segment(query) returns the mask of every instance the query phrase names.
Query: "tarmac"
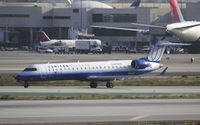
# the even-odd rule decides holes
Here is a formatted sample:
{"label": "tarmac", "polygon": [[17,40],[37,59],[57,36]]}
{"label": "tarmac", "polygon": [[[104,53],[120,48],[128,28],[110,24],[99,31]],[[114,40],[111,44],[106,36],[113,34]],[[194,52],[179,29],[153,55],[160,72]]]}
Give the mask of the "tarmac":
{"label": "tarmac", "polygon": [[[96,61],[117,60],[121,60],[126,59],[130,60],[131,59],[136,59],[141,58],[146,56],[148,54],[128,54],[122,53],[102,54],[68,54],[64,55],[48,54],[39,54],[34,52],[22,51],[0,51],[0,73],[1,75],[6,74],[16,74],[21,71],[26,67],[29,65],[33,64],[50,63],[59,63],[76,62],[81,61],[79,62]],[[173,54],[167,55],[165,54],[160,62],[165,65],[163,66],[165,67],[169,67],[166,74],[167,76],[180,75],[187,75],[196,76],[200,75],[200,54]],[[162,72],[163,68],[159,70],[154,72],[154,73],[158,73]],[[193,63],[191,63],[191,58],[195,59]]]}
{"label": "tarmac", "polygon": [[[46,124],[50,125],[79,124],[101,123],[112,124],[121,123],[121,125],[140,122],[170,122],[174,123],[182,121],[200,122],[200,99],[134,99],[132,100],[61,100],[41,101],[37,100],[29,101],[0,101],[0,124],[5,125],[18,124],[25,125],[29,124],[38,125],[42,125]],[[12,87],[4,86],[6,87],[0,87],[0,96],[7,94],[7,95],[30,96],[47,96],[53,94],[63,95],[65,96],[70,95],[95,94],[95,93],[99,94],[142,95],[150,95],[148,94],[157,95],[190,94],[200,94],[200,86],[178,86],[170,87],[152,86],[116,87],[112,89],[108,89],[104,86],[101,86],[96,89],[91,89],[87,86],[69,87],[43,87],[45,86],[35,87],[31,86],[27,89],[25,89],[21,86],[17,87],[10,86]],[[92,61],[107,61],[105,60],[136,59],[144,57],[148,54],[126,54],[122,53],[104,54],[89,54],[85,55],[79,54],[59,55],[51,54],[39,54],[34,52],[20,51],[8,51],[10,52],[0,51],[0,75],[15,75],[27,66],[32,64],[49,63],[75,62],[79,61],[83,62]],[[169,55],[164,55],[161,62],[165,67],[169,67],[166,76],[183,75],[200,76],[200,54],[171,54]],[[161,69],[153,73],[157,74],[160,73],[163,69]],[[191,63],[191,58],[195,59],[193,63]]]}
{"label": "tarmac", "polygon": [[18,124],[22,125],[29,124],[39,125],[46,124],[50,125],[63,124],[71,124],[78,123],[76,124],[93,123],[105,123],[109,124],[114,123],[131,123],[145,121],[154,121],[154,123],[157,121],[192,121],[199,122],[200,118],[200,99],[146,99],[137,99],[135,100],[63,100],[41,101],[0,101],[0,124],[4,125],[9,124]]}

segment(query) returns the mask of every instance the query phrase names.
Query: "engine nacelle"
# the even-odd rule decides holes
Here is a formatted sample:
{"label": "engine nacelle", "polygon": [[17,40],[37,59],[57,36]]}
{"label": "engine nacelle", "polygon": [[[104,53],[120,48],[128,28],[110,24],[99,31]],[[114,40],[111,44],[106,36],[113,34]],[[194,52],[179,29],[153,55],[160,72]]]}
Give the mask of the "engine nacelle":
{"label": "engine nacelle", "polygon": [[149,63],[147,61],[140,59],[138,60],[133,60],[131,63],[131,67],[137,69],[143,69],[149,66]]}

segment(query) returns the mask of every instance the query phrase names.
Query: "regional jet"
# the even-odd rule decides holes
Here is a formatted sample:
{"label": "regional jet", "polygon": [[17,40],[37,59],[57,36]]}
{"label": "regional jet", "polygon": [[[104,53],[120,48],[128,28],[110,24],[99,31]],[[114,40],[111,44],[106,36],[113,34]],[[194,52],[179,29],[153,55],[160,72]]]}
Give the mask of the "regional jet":
{"label": "regional jet", "polygon": [[[173,43],[166,41],[158,41],[147,56],[146,57],[135,60],[116,60],[108,61],[90,62],[86,62],[64,63],[57,63],[37,64],[31,65],[27,67],[21,72],[16,76],[16,80],[19,82],[23,83],[25,88],[28,88],[29,85],[28,82],[35,81],[47,81],[68,80],[90,81],[90,87],[93,88],[97,88],[98,84],[96,83],[99,81],[103,81],[107,82],[106,85],[107,88],[113,88],[114,84],[111,81],[123,79],[129,77],[134,77],[157,70],[163,67],[163,64],[159,63],[165,50],[166,46],[177,45],[187,45],[185,44],[177,43]],[[166,67],[161,74],[165,73],[167,69],[167,67]]]}

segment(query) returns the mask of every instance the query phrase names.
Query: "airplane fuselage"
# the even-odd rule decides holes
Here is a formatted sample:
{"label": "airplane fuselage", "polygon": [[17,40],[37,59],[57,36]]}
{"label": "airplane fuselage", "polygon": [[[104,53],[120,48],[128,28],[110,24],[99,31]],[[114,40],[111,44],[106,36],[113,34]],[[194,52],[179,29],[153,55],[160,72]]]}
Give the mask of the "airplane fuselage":
{"label": "airplane fuselage", "polygon": [[167,32],[171,33],[175,35],[181,39],[186,42],[193,42],[200,41],[200,22],[184,21],[186,22],[175,23],[167,25]]}
{"label": "airplane fuselage", "polygon": [[20,73],[16,76],[17,81],[27,82],[32,81],[44,81],[63,80],[71,80],[92,81],[109,81],[129,76],[139,75],[156,70],[162,67],[163,66],[159,63],[155,62],[148,62],[148,67],[140,69],[136,69],[131,67],[131,64],[132,60],[121,60],[117,61],[111,61],[91,62],[87,62],[67,63],[62,63],[42,64],[36,64],[28,66],[25,70]]}
{"label": "airplane fuselage", "polygon": [[50,47],[54,48],[52,47],[61,46],[67,46],[69,48],[73,48],[75,45],[75,40],[52,40],[48,41],[40,42],[42,46]]}

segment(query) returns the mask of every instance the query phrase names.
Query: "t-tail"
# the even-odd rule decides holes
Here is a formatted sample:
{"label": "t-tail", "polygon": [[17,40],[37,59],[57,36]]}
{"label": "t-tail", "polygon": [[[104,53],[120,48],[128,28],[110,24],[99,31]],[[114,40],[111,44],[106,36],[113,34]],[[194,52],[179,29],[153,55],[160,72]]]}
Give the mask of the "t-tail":
{"label": "t-tail", "polygon": [[184,19],[178,4],[177,0],[171,0],[169,1],[170,3],[171,15],[172,19],[172,23],[184,22]]}
{"label": "t-tail", "polygon": [[50,41],[50,39],[46,34],[44,31],[40,31],[39,34],[40,38],[40,42]]}
{"label": "t-tail", "polygon": [[147,57],[145,58],[149,61],[154,62],[160,62],[160,61],[162,57],[166,47],[169,46],[180,46],[189,45],[191,44],[177,43],[172,43],[168,41],[165,41],[161,40],[160,42],[159,40],[151,50]]}
{"label": "t-tail", "polygon": [[134,1],[131,5],[130,7],[139,7],[141,0],[134,0]]}

